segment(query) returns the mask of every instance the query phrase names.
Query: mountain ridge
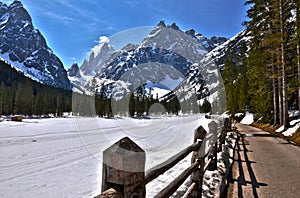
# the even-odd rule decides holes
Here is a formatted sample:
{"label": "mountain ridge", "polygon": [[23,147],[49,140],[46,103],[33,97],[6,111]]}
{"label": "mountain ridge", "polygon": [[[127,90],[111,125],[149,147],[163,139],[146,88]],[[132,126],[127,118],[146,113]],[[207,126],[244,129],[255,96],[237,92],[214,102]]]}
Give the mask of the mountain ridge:
{"label": "mountain ridge", "polygon": [[73,87],[67,77],[67,73],[61,61],[48,46],[46,40],[39,30],[34,27],[32,21],[31,17],[20,1],[15,1],[8,6],[2,2],[0,5],[0,57],[17,69],[23,72],[27,76],[35,80],[45,84],[66,89],[70,89]]}
{"label": "mountain ridge", "polygon": [[[167,25],[162,19],[142,41],[140,44],[129,44],[120,50],[115,50],[109,53],[99,53],[95,57],[95,53],[91,51],[90,55],[85,59],[79,69],[72,66],[68,71],[70,80],[78,92],[78,88],[82,90],[84,89],[89,90],[92,85],[92,81],[95,77],[99,79],[99,83],[104,81],[100,79],[107,79],[111,84],[111,80],[118,81],[128,70],[135,69],[138,65],[142,65],[147,63],[159,63],[162,68],[169,64],[176,69],[175,73],[179,73],[180,75],[169,74],[177,80],[179,77],[183,79],[188,72],[193,62],[199,59],[211,50],[227,41],[227,38],[223,37],[213,37],[209,39],[198,33],[194,29],[183,31],[174,23]],[[153,65],[150,66],[154,73],[147,77],[151,81],[162,80],[162,75],[167,76],[166,72]],[[109,43],[102,43],[95,46],[93,49],[97,47],[99,51],[108,51]],[[73,70],[78,70],[77,77],[76,79],[75,75],[70,76]],[[138,72],[145,76],[145,67]],[[107,61],[102,61],[99,65],[96,60],[106,60]],[[102,50],[102,46],[106,48],[106,50]],[[156,76],[157,80],[150,76]],[[142,81],[137,78],[136,81]],[[86,69],[88,65],[90,68]],[[181,38],[181,40],[176,39]]]}

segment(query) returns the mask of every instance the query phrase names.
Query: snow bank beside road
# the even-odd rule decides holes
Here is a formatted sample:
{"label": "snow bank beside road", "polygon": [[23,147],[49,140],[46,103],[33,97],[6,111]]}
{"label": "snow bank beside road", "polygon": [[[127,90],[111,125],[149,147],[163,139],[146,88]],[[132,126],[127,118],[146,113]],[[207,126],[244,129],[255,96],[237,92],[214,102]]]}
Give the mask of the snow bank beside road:
{"label": "snow bank beside road", "polygon": [[218,152],[217,170],[213,171],[206,171],[204,175],[202,197],[206,198],[221,197],[222,193],[223,193],[226,186],[227,178],[231,166],[233,162],[234,149],[236,144],[237,134],[234,132],[229,132],[227,133],[226,142],[224,146],[223,144],[222,151],[223,152]]}
{"label": "snow bank beside road", "polygon": [[250,125],[254,122],[254,118],[253,114],[249,113],[247,113],[245,117],[244,117],[240,123],[243,124]]}
{"label": "snow bank beside road", "polygon": [[284,126],[282,126],[275,131],[278,132],[283,132],[282,134],[285,136],[291,136],[295,134],[296,132],[300,127],[300,119],[296,119],[298,120],[293,120],[290,122],[290,126],[292,126],[285,131],[282,130],[284,130]]}

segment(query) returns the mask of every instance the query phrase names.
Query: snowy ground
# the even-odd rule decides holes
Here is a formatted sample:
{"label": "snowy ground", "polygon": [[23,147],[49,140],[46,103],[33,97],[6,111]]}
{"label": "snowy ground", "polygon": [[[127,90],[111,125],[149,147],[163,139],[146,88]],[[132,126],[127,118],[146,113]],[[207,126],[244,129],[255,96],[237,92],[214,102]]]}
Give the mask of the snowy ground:
{"label": "snowy ground", "polygon": [[[85,118],[59,118],[28,120],[19,123],[7,121],[0,122],[0,150],[1,154],[0,163],[0,197],[69,197],[92,197],[101,193],[102,168],[102,151],[123,137],[128,136],[146,151],[146,170],[164,161],[192,143],[194,130],[197,127],[202,123],[208,122],[201,116],[196,116],[178,117],[165,117],[139,120],[127,118],[107,119]],[[180,165],[155,181],[147,185],[147,197],[151,197],[157,192],[165,186],[170,178],[175,177],[179,170],[182,170],[190,165],[190,157],[182,161]]]}
{"label": "snowy ground", "polygon": [[281,133],[285,136],[291,136],[297,132],[297,131],[300,127],[300,119],[296,119],[298,120],[292,120],[290,123],[290,128],[289,128],[285,131],[283,131],[284,127],[285,126],[282,126],[275,131],[278,132],[283,132]]}
{"label": "snowy ground", "polygon": [[203,198],[207,198],[220,197],[225,189],[226,187],[228,173],[229,175],[230,168],[233,162],[234,150],[236,143],[237,138],[237,134],[234,132],[228,132],[227,134],[226,141],[224,145],[222,145],[222,151],[218,152],[217,157],[218,158],[217,163],[217,170],[213,171],[206,171],[204,175],[202,196]]}
{"label": "snowy ground", "polygon": [[[300,119],[297,119],[290,121],[290,127],[286,130],[284,132],[284,126],[282,126],[276,130],[276,132],[281,133],[285,136],[287,137],[292,136],[295,134],[300,127]],[[245,117],[244,117],[240,123],[248,125],[251,125],[254,121],[254,115],[250,113],[247,113]],[[289,117],[295,117],[299,115],[299,111],[297,110],[290,110],[289,113]]]}
{"label": "snowy ground", "polygon": [[247,113],[243,119],[242,119],[240,123],[242,124],[251,125],[254,121],[254,115],[250,113]]}
{"label": "snowy ground", "polygon": [[[290,123],[290,128],[289,128],[285,131],[283,131],[284,127],[285,126],[282,126],[275,131],[281,133],[285,136],[291,136],[297,132],[297,131],[300,127],[300,119],[295,119],[297,120],[292,120]],[[244,117],[240,123],[248,125],[251,125],[254,121],[253,116],[254,118],[253,114],[249,113],[247,113],[245,117]],[[299,111],[290,111],[289,114],[290,117],[293,117],[298,115],[299,113]]]}

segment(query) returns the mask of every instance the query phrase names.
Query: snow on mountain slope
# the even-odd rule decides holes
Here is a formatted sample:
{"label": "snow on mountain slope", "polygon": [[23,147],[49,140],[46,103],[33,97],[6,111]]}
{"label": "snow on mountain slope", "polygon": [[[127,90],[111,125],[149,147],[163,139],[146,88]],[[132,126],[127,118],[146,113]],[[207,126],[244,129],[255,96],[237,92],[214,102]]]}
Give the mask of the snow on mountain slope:
{"label": "snow on mountain slope", "polygon": [[[106,53],[106,60],[99,65],[93,64],[93,61],[85,61],[83,65],[79,68],[82,72],[78,71],[77,75],[69,76],[69,78],[77,89],[77,91],[79,86],[81,90],[88,90],[94,77],[101,81],[105,79],[113,81],[123,81],[128,85],[132,84],[135,88],[148,82],[153,82],[162,84],[168,81],[176,84],[167,86],[173,89],[179,84],[178,78],[182,81],[193,63],[198,62],[202,59],[212,45],[217,45],[227,39],[224,38],[218,39],[216,36],[213,42],[199,34],[196,34],[194,30],[190,30],[185,32],[181,31],[175,23],[166,26],[162,20],[143,40],[141,44],[129,44],[120,50],[117,50],[110,53]],[[95,76],[92,75],[93,72],[85,72],[81,70],[86,67],[95,72]],[[92,60],[95,60],[93,51],[90,56]],[[108,51],[109,43],[106,43],[106,51]],[[206,47],[202,46],[205,40],[206,44]],[[105,46],[101,44],[101,48]],[[88,62],[92,64],[85,64]]]}
{"label": "snow on mountain slope", "polygon": [[[179,29],[179,27],[174,23],[170,25],[165,27],[164,23],[160,22],[150,33],[143,41],[140,47],[143,48],[152,47],[158,49],[164,49],[172,52],[175,56],[178,55],[182,56],[190,62],[196,62],[204,55],[208,52],[206,48],[201,44],[198,39],[190,34],[185,33]],[[185,71],[182,72],[185,74]]]}
{"label": "snow on mountain slope", "polygon": [[225,107],[226,103],[226,98],[225,91],[222,78],[220,72],[223,68],[226,60],[226,56],[229,52],[233,54],[235,59],[232,61],[239,61],[240,52],[243,47],[247,46],[250,40],[249,31],[245,30],[218,46],[209,52],[202,58],[200,62],[193,64],[190,69],[184,80],[181,84],[181,88],[176,91],[177,96],[182,96],[186,101],[193,96],[197,98],[197,100],[203,100],[204,98],[209,99],[210,103],[214,103],[214,101],[218,100],[219,106],[213,111],[217,112],[220,110],[216,110],[221,106]]}
{"label": "snow on mountain slope", "polygon": [[145,85],[145,89],[148,95],[151,95],[152,93],[153,98],[158,99],[163,96],[167,94],[171,91],[170,88],[162,84],[150,82],[147,82]]}
{"label": "snow on mountain slope", "polygon": [[218,66],[221,70],[222,69],[225,63],[226,56],[226,52],[232,51],[233,53],[238,54],[240,51],[242,47],[247,46],[247,44],[249,44],[251,38],[249,35],[250,32],[246,29],[237,34],[233,37],[222,44],[218,46],[208,53],[205,56],[202,60],[201,62],[203,63],[206,62],[206,63],[211,62],[215,62]]}
{"label": "snow on mountain slope", "polygon": [[[120,50],[116,50],[106,54],[106,61],[101,62],[101,66],[89,65],[90,69],[95,72],[84,73],[79,67],[78,74],[71,77],[69,73],[69,78],[73,83],[75,88],[85,93],[89,93],[94,81],[105,84],[109,93],[113,96],[115,95],[113,89],[118,90],[117,97],[122,99],[122,93],[128,95],[129,86],[133,86],[133,89],[150,82],[165,85],[170,89],[159,90],[159,95],[166,94],[165,99],[176,96],[181,102],[193,100],[191,103],[201,103],[201,99],[208,98],[211,103],[220,98],[220,90],[223,84],[219,71],[225,59],[226,51],[230,48],[234,48],[240,46],[241,40],[245,39],[245,33],[241,33],[229,40],[223,37],[213,37],[209,39],[198,33],[192,29],[184,32],[174,23],[170,25],[166,25],[163,20],[145,37],[140,44],[129,44]],[[169,95],[170,91],[176,90],[174,94]],[[106,53],[110,43],[106,43]],[[100,50],[104,45],[98,45]],[[95,54],[91,53],[92,59]]]}
{"label": "snow on mountain slope", "polygon": [[71,89],[71,84],[67,77],[67,73],[64,68],[62,63],[60,60],[47,45],[45,38],[42,35],[39,30],[35,29],[30,16],[20,1],[15,1],[10,5],[8,6],[2,3],[0,5],[0,57],[13,66],[18,70],[23,72],[25,76],[29,77],[44,84],[67,89]]}
{"label": "snow on mountain slope", "polygon": [[[167,95],[158,98],[168,100],[176,96],[181,103],[189,103],[188,106],[203,103],[205,98],[211,103],[214,113],[222,113],[226,106],[226,95],[222,78],[220,71],[224,66],[227,53],[233,54],[233,61],[237,62],[240,61],[241,51],[249,43],[250,39],[249,32],[245,30],[228,40],[222,37],[213,37],[209,39],[198,33],[193,30],[189,30],[184,32],[174,23],[170,25],[166,26],[162,20],[144,39],[140,45],[133,45],[129,44],[127,48],[113,52],[112,54],[102,66],[95,76],[99,82],[105,82],[103,79],[109,80],[109,92],[114,95],[112,88],[116,87],[114,81],[122,82],[122,88],[118,88],[118,98],[122,97],[121,93],[128,94],[129,86],[133,86],[134,89],[149,82],[165,85],[171,89],[159,90],[159,92]],[[82,90],[92,86],[91,80],[94,78],[89,77],[88,81]],[[88,78],[81,75],[81,78]],[[167,81],[172,82],[167,85]],[[197,111],[197,105],[194,110]]]}

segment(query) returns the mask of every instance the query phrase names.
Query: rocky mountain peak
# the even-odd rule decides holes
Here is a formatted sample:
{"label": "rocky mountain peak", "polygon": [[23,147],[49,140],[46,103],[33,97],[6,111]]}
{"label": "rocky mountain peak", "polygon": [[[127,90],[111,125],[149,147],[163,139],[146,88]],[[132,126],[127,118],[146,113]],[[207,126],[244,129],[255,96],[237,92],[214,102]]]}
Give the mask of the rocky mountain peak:
{"label": "rocky mountain peak", "polygon": [[77,63],[73,63],[71,67],[67,70],[68,74],[68,76],[73,77],[77,76],[79,73],[79,67]]}
{"label": "rocky mountain peak", "polygon": [[172,23],[172,24],[168,26],[170,28],[176,30],[180,30],[178,26],[177,27],[176,23]]}
{"label": "rocky mountain peak", "polygon": [[195,37],[196,31],[194,29],[190,29],[190,30],[185,31],[185,33],[192,36],[193,37]]}
{"label": "rocky mountain peak", "polygon": [[11,5],[7,6],[1,3],[0,14],[0,56],[17,69],[23,71],[24,74],[29,77],[44,84],[69,89],[72,87],[67,77],[67,73],[63,66],[62,62],[60,60],[47,45],[46,41],[40,31],[34,28],[31,17],[20,1],[14,1]]}
{"label": "rocky mountain peak", "polygon": [[[143,40],[140,44],[128,44],[120,50],[115,50],[111,53],[107,53],[110,49],[108,44],[105,45],[101,44],[92,49],[98,49],[98,52],[93,51],[87,59],[83,63],[79,70],[74,64],[68,71],[70,77],[76,90],[88,90],[92,84],[91,75],[99,82],[104,83],[108,88],[110,94],[116,94],[122,98],[121,91],[124,95],[128,89],[127,84],[144,84],[146,81],[160,83],[167,79],[175,84],[182,80],[187,76],[191,75],[189,81],[198,85],[197,90],[203,89],[204,82],[201,73],[197,73],[197,78],[192,75],[191,71],[195,72],[194,64],[200,62],[206,55],[210,51],[225,42],[228,38],[220,37],[216,37],[208,38],[198,33],[193,28],[184,32],[174,23],[170,25],[166,25],[164,20],[161,20]],[[100,54],[105,55],[99,60]],[[73,78],[76,72],[80,74]],[[106,56],[106,60],[102,59]]]}
{"label": "rocky mountain peak", "polygon": [[86,58],[80,67],[80,69],[87,75],[95,75],[96,72],[100,70],[101,67],[104,63],[110,56],[114,51],[115,51],[113,47],[107,43],[101,43],[97,45],[91,50],[88,60]]}
{"label": "rocky mountain peak", "polygon": [[15,0],[9,7],[9,9],[22,8],[23,8],[23,6],[21,2],[22,1],[19,1]]}
{"label": "rocky mountain peak", "polygon": [[222,37],[212,36],[210,39],[212,43],[217,44],[217,43],[221,43],[221,44],[227,41],[228,39],[226,37]]}
{"label": "rocky mountain peak", "polygon": [[162,20],[155,26],[160,27],[166,27],[165,21],[163,20]]}
{"label": "rocky mountain peak", "polygon": [[32,21],[31,17],[20,1],[14,1],[8,8],[9,12],[11,15],[11,20],[14,20],[14,22],[18,22],[19,19],[20,21],[20,19],[28,21],[30,23],[32,23]]}
{"label": "rocky mountain peak", "polygon": [[8,6],[0,1],[0,15],[3,15],[4,11],[5,13],[8,8]]}

